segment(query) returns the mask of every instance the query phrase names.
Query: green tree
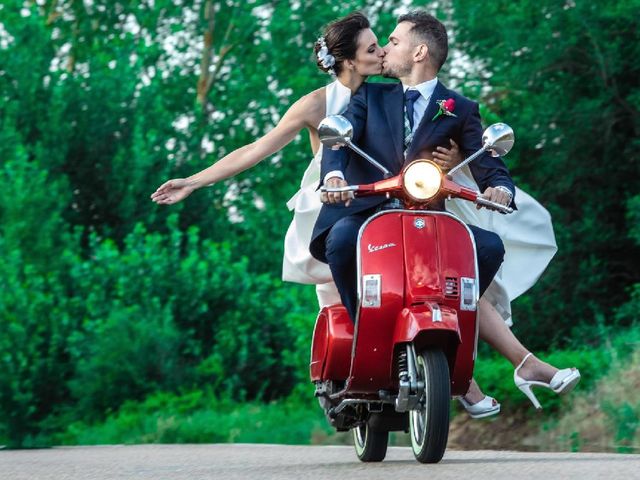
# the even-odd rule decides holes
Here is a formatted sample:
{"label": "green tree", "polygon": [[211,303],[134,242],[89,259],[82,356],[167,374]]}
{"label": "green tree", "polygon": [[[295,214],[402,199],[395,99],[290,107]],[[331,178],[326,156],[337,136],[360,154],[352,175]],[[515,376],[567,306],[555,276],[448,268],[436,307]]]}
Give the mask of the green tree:
{"label": "green tree", "polygon": [[[496,1],[482,4],[465,0],[453,0],[456,45],[467,57],[467,74],[461,80],[465,90],[480,98],[490,114],[511,124],[516,132],[516,147],[507,160],[518,184],[544,204],[552,213],[559,251],[545,275],[536,287],[515,304],[516,328],[533,347],[544,348],[550,341],[564,343],[574,334],[577,342],[590,341],[592,326],[604,318],[604,312],[628,299],[627,287],[639,280],[637,264],[638,250],[627,234],[625,207],[627,200],[639,190],[640,164],[638,153],[640,125],[638,76],[640,68],[635,59],[639,52],[638,19],[635,13],[640,6],[638,0],[622,0],[611,2],[521,2]],[[500,28],[487,28],[487,17],[500,24]]]}

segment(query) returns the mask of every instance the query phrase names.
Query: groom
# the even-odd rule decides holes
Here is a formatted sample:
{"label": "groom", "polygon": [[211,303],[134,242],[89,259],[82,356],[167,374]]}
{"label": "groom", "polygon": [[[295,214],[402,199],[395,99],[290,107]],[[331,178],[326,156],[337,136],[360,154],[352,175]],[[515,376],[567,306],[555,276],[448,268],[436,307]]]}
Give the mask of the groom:
{"label": "groom", "polygon": [[[399,79],[401,83],[389,84],[365,83],[353,97],[344,116],[353,124],[353,141],[395,175],[407,164],[418,158],[430,157],[438,146],[449,147],[450,137],[456,141],[465,157],[481,148],[482,129],[477,103],[447,89],[437,80],[437,74],[447,58],[448,40],[444,24],[425,12],[418,11],[401,16],[384,49],[383,75]],[[355,323],[357,310],[357,284],[356,247],[358,231],[362,224],[388,201],[384,196],[351,199],[347,193],[328,193],[323,199],[324,204],[314,227],[310,248],[312,255],[319,260],[328,263],[343,303]],[[382,179],[382,173],[356,154],[346,149],[332,150],[327,148],[322,155],[321,179],[328,188],[371,183]],[[504,205],[512,204],[515,191],[513,182],[503,161],[486,153],[468,165],[485,198]],[[469,225],[475,239],[478,260],[480,296],[486,290],[503,260],[504,250],[502,242],[497,234]],[[438,114],[440,108],[437,101],[455,100],[452,115]],[[444,209],[442,202],[434,208]]]}

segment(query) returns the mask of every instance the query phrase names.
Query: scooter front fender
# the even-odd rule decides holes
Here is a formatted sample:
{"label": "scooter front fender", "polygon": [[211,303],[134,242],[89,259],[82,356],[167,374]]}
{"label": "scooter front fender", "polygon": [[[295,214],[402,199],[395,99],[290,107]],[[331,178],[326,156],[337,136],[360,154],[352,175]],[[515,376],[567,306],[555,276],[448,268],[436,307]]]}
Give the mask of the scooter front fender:
{"label": "scooter front fender", "polygon": [[425,341],[429,344],[437,343],[437,340],[441,338],[447,344],[451,342],[460,343],[461,338],[457,314],[454,309],[436,304],[425,304],[410,308],[403,308],[399,314],[396,322],[394,334],[394,344],[413,342],[419,348]]}
{"label": "scooter front fender", "polygon": [[464,348],[457,312],[452,308],[436,304],[426,304],[410,308],[405,308],[399,313],[394,334],[394,351],[404,347],[408,343],[413,343],[415,350],[419,352],[426,348],[438,348],[443,351],[449,364],[452,395],[461,395],[467,392],[472,378],[474,362],[473,348]]}
{"label": "scooter front fender", "polygon": [[405,308],[399,313],[394,334],[394,344],[396,349],[408,343],[413,343],[415,350],[419,352],[426,348],[439,348],[446,356],[453,378],[456,365],[456,356],[461,340],[461,335],[456,311],[451,308],[432,303],[428,303],[410,308]]}

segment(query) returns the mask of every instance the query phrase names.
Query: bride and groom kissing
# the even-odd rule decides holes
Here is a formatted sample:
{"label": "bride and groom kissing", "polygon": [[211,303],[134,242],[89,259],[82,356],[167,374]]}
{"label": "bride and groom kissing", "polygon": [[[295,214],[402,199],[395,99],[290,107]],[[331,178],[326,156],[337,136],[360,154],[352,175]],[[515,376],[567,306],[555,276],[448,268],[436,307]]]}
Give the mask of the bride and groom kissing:
{"label": "bride and groom kissing", "polygon": [[[198,188],[223,180],[251,167],[291,142],[302,129],[309,130],[314,157],[303,176],[300,190],[288,204],[295,216],[285,237],[284,280],[316,284],[320,307],[342,301],[354,320],[357,309],[355,243],[359,226],[381,207],[384,199],[375,198],[351,200],[346,194],[328,194],[321,205],[316,190],[320,182],[330,186],[370,183],[381,179],[381,174],[360,159],[352,158],[346,150],[322,150],[316,127],[329,114],[344,114],[354,126],[354,141],[396,175],[405,163],[417,158],[432,158],[446,170],[480,147],[482,130],[477,103],[447,89],[436,77],[447,57],[448,39],[444,25],[426,12],[418,11],[401,16],[386,45],[381,48],[365,16],[357,12],[330,24],[314,48],[319,69],[336,76],[335,82],[302,97],[291,106],[274,129],[258,140],[233,152],[206,169],[186,179],[172,179],[160,186],[151,196],[157,204],[171,204],[182,200]],[[484,155],[459,171],[459,183],[472,185],[492,201],[509,206],[518,196],[518,210],[510,218],[488,219],[487,214],[497,217],[508,217],[448,202],[446,209],[454,212],[470,226],[476,240],[482,297],[479,303],[480,336],[516,366],[514,381],[526,394],[532,385],[545,386],[560,394],[569,392],[581,378],[577,369],[557,369],[533,356],[513,334],[504,321],[510,319],[510,301],[535,283],[556,250],[550,218],[543,206],[515,187],[503,160]],[[485,395],[473,381],[469,391],[460,401],[472,417],[479,418],[499,413],[500,405],[496,400]],[[366,77],[381,74],[401,80],[394,84],[365,83]],[[505,265],[498,275],[505,251]],[[454,102],[453,112],[445,108]],[[520,270],[518,277],[509,273]],[[510,250],[511,242],[519,247]],[[524,271],[513,266],[525,266]]]}

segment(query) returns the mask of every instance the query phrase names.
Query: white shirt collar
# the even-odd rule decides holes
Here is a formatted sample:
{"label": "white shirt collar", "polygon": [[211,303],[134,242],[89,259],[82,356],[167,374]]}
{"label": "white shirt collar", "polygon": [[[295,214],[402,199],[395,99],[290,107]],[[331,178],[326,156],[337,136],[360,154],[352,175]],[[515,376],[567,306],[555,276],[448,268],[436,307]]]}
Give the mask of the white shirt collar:
{"label": "white shirt collar", "polygon": [[407,86],[403,84],[403,91],[406,92],[406,90],[410,88],[416,90],[418,90],[425,99],[429,99],[433,93],[438,82],[437,76],[431,80],[426,81],[414,86]]}

